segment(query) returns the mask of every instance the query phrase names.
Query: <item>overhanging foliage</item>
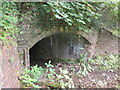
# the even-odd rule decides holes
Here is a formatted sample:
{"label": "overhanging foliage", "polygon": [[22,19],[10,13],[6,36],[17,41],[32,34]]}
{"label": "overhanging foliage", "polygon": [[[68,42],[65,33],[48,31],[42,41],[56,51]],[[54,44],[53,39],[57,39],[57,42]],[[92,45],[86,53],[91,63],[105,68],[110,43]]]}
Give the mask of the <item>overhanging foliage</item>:
{"label": "overhanging foliage", "polygon": [[0,28],[2,28],[2,30],[0,32],[0,39],[4,39],[3,37],[10,35],[14,36],[14,35],[18,29],[17,25],[18,21],[18,18],[19,12],[23,7],[25,5],[27,9],[31,9],[25,14],[30,14],[37,17],[39,22],[39,26],[48,26],[56,24],[58,24],[58,26],[63,25],[63,26],[65,25],[78,28],[78,30],[82,30],[86,32],[90,31],[91,27],[95,26],[97,19],[101,16],[100,12],[103,11],[107,10],[105,9],[110,9],[114,15],[114,16],[118,18],[118,9],[115,7],[119,6],[117,4],[117,2],[106,2],[108,3],[102,2],[39,2],[35,3],[17,2],[18,3],[12,2],[2,2],[2,7],[0,7],[1,13],[2,13],[1,17]]}
{"label": "overhanging foliage", "polygon": [[66,25],[75,27],[79,29],[80,30],[84,30],[82,31],[86,32],[90,31],[91,27],[96,26],[96,21],[100,21],[98,20],[100,16],[102,16],[101,12],[106,12],[107,9],[111,10],[112,14],[116,17],[118,17],[118,15],[117,2],[106,2],[108,3],[104,2],[41,2],[37,3],[23,3],[29,6],[30,7],[32,7],[32,13],[34,16],[33,12],[38,13],[34,15],[38,17],[38,21],[41,26],[45,26],[46,27],[52,25],[58,24],[59,26],[62,23],[63,26]]}

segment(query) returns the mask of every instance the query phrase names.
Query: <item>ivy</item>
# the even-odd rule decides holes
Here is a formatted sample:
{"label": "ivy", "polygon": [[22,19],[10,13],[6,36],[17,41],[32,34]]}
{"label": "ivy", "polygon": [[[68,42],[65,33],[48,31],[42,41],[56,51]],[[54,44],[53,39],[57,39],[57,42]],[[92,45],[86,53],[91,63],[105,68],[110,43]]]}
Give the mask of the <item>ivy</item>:
{"label": "ivy", "polygon": [[[28,16],[27,14],[35,16],[37,19],[35,20],[39,20],[37,22],[39,25],[39,27],[45,27],[57,25],[59,26],[63,25],[62,26],[68,25],[66,26],[75,27],[79,29],[77,30],[82,30],[85,32],[86,32],[90,31],[91,27],[95,26],[96,20],[101,16],[100,12],[102,11],[106,11],[106,9],[110,9],[112,14],[116,17],[118,17],[118,10],[116,9],[117,5],[117,2],[81,2],[43,2],[31,3],[21,2],[17,3],[13,2],[2,2],[2,7],[0,7],[0,13],[2,13],[0,17],[1,17],[0,20],[1,20],[0,25],[1,30],[0,31],[0,39],[4,40],[5,38],[6,37],[10,35],[14,37],[14,34],[18,32],[18,26],[17,28],[18,20],[18,16],[20,16],[19,12],[22,7],[22,6],[26,5],[27,9],[31,9],[27,12],[26,11],[26,16]],[[36,21],[34,21],[34,24],[36,24]],[[24,4],[25,5],[20,5],[22,4]],[[23,13],[20,14],[24,15]],[[19,5],[17,5],[18,3]]]}
{"label": "ivy", "polygon": [[0,31],[0,39],[2,40],[6,40],[6,37],[10,35],[10,36],[15,37],[14,34],[18,32],[18,26],[17,28],[18,19],[18,15],[19,11],[17,9],[16,3],[14,2],[2,2],[2,6],[0,8],[1,14],[0,18],[1,16],[0,20],[1,18],[0,26],[1,30]]}
{"label": "ivy", "polygon": [[116,9],[118,5],[117,6],[117,2],[93,2],[95,3],[89,2],[47,2],[48,6],[50,7],[51,11],[48,12],[52,13],[53,17],[60,20],[62,19],[64,21],[70,26],[78,27],[79,30],[82,30],[86,32],[91,30],[89,29],[96,24],[93,22],[98,19],[101,15],[102,17],[101,11],[104,12],[102,11],[106,11],[106,8],[108,11],[108,8],[111,12],[111,14],[115,14],[113,15],[117,17],[118,15],[118,9]]}
{"label": "ivy", "polygon": [[92,21],[94,19],[98,17],[99,16],[101,15],[96,12],[98,10],[94,8],[92,4],[85,2],[47,2],[48,5],[51,9],[50,13],[51,12],[53,13],[53,17],[60,20],[61,19],[65,21],[69,26],[73,26],[78,27],[79,31],[80,30],[86,31],[85,32],[90,30],[89,25]]}
{"label": "ivy", "polygon": [[[114,2],[115,3],[107,2],[109,3],[103,2],[41,2],[39,3],[27,3],[27,5],[31,5],[32,7],[34,6],[32,14],[34,12],[39,14],[35,15],[37,14],[34,15],[38,17],[38,19],[39,25],[47,27],[48,26],[55,25],[55,24],[57,25],[58,23],[58,26],[63,25],[63,26],[66,25],[73,27],[71,26],[78,28],[80,30],[84,30],[82,31],[86,32],[90,31],[91,27],[95,26],[95,21],[101,16],[103,16],[99,13],[102,11],[106,11],[105,10],[110,8],[112,10],[115,12],[114,14],[117,15],[117,13],[117,11],[113,10],[113,8],[118,5]],[[62,25],[61,23],[62,21]]]}

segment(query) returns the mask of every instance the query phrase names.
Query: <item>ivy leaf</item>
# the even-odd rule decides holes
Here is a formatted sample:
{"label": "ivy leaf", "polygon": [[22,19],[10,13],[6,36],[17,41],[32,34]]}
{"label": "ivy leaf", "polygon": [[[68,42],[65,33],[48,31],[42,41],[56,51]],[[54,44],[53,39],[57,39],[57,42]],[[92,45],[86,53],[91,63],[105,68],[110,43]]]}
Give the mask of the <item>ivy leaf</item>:
{"label": "ivy leaf", "polygon": [[56,14],[55,17],[59,19],[62,19],[62,17]]}
{"label": "ivy leaf", "polygon": [[85,21],[81,20],[82,19],[77,19],[77,21],[83,24],[86,24]]}

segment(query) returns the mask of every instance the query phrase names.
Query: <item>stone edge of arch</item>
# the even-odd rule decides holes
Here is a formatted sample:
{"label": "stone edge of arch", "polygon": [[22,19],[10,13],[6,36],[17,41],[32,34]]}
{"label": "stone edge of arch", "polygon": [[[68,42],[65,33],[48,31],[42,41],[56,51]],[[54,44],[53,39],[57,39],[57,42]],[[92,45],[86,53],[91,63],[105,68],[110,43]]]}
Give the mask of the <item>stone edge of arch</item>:
{"label": "stone edge of arch", "polygon": [[72,30],[75,28],[68,28],[71,30],[66,30],[63,28],[55,28],[54,30],[50,30],[46,31],[43,32],[38,34],[37,36],[33,37],[28,41],[27,42],[26,44],[28,48],[29,49],[36,44],[36,43],[44,38],[49,36],[52,35],[62,32],[69,32],[74,33],[83,37],[87,40],[88,40],[91,45],[95,44],[97,40],[97,32],[98,34],[97,30],[93,29],[92,32],[86,33],[80,30]]}

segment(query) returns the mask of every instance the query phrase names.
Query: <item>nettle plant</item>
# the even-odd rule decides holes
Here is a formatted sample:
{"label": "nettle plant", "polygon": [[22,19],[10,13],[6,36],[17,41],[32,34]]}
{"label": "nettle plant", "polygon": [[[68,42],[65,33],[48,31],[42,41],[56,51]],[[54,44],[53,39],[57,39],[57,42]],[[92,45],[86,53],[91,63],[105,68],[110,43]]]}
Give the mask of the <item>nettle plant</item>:
{"label": "nettle plant", "polygon": [[21,81],[21,83],[22,83],[24,87],[29,87],[40,88],[40,86],[36,84],[39,78],[40,77],[41,77],[44,72],[44,69],[42,67],[38,67],[37,65],[33,66],[32,66],[30,71],[28,68],[27,68],[23,70],[20,77]]}
{"label": "nettle plant", "polygon": [[59,75],[58,72],[57,74],[55,68],[51,63],[51,61],[47,62],[49,63],[45,63],[45,64],[47,68],[45,72],[46,74],[46,76],[51,82],[56,83],[59,85],[60,85],[61,88],[74,88],[74,83],[72,77],[71,79],[71,75],[69,71],[67,70],[69,69],[59,68],[60,73],[59,71]]}
{"label": "nettle plant", "polygon": [[[24,85],[25,87],[29,87],[40,88],[40,85],[44,85],[50,87],[52,87],[57,88],[55,87],[64,88],[73,88],[75,87],[73,77],[75,76],[82,77],[87,75],[92,71],[97,70],[110,71],[119,70],[119,64],[118,59],[120,56],[120,55],[111,55],[104,57],[100,56],[96,56],[96,58],[94,59],[88,60],[87,62],[86,58],[86,54],[85,56],[83,53],[82,58],[80,58],[77,62],[76,64],[76,62],[72,62],[72,63],[68,61],[65,61],[64,65],[66,63],[72,66],[75,66],[70,68],[64,67],[60,67],[58,68],[59,72],[57,72],[55,66],[51,64],[52,61],[51,60],[47,63],[45,63],[46,67],[46,68],[39,67],[36,65],[37,66],[33,66],[32,65],[31,70],[27,69],[25,69],[22,73],[20,77],[21,81]],[[38,78],[42,78],[46,81],[44,82]],[[63,60],[62,63],[63,65]],[[75,67],[77,66],[78,68]],[[59,63],[60,65],[60,62]]]}
{"label": "nettle plant", "polygon": [[71,79],[71,75],[69,71],[67,70],[69,69],[59,68],[60,73],[58,73],[60,74],[56,73],[55,67],[51,64],[51,60],[47,63],[45,63],[45,64],[47,68],[45,74],[46,72],[46,76],[51,82],[56,83],[59,85],[60,85],[61,88],[74,88],[74,83],[72,77]]}

